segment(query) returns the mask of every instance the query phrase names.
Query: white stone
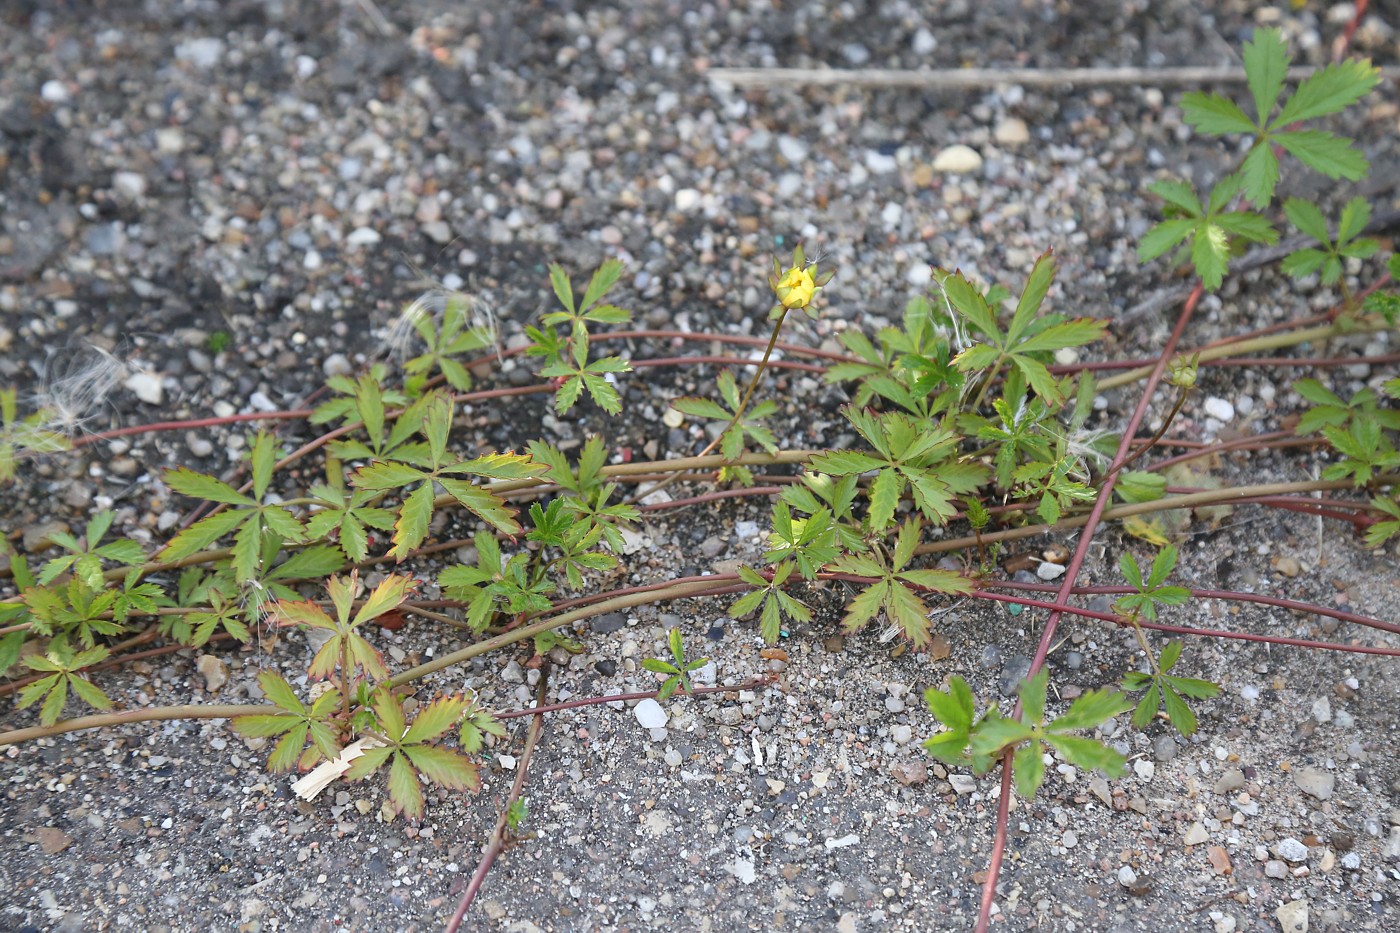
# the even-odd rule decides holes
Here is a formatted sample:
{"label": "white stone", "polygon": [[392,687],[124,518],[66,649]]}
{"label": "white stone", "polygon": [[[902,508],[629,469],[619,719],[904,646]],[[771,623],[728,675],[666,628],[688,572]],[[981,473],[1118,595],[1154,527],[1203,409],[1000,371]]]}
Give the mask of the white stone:
{"label": "white stone", "polygon": [[1300,899],[1284,904],[1276,910],[1275,916],[1280,926],[1282,933],[1308,933],[1309,927],[1309,905],[1307,900]]}
{"label": "white stone", "polygon": [[144,196],[148,187],[148,182],[142,174],[132,171],[118,171],[113,174],[112,183],[112,190],[119,196],[128,200],[136,200]]}
{"label": "white stone", "polygon": [[196,669],[206,681],[206,687],[211,693],[216,692],[228,682],[229,674],[227,666],[216,656],[206,654],[201,656],[196,663]]}
{"label": "white stone", "polygon": [[1036,566],[1036,575],[1041,579],[1047,581],[1055,580],[1064,574],[1066,569],[1063,565],[1056,564],[1046,561],[1044,561]]}
{"label": "white stone", "polygon": [[804,162],[808,156],[808,146],[797,138],[783,134],[776,139],[779,152],[790,165],[796,166]]}
{"label": "white stone", "polygon": [[329,377],[348,375],[353,371],[353,366],[344,353],[336,353],[328,356],[322,363],[323,373]]}
{"label": "white stone", "polygon": [[175,56],[178,60],[190,63],[199,68],[206,69],[211,68],[218,64],[223,57],[225,45],[222,39],[211,37],[202,37],[182,41],[176,45]]}
{"label": "white stone", "polygon": [[1206,414],[1224,423],[1232,421],[1235,416],[1235,409],[1232,403],[1225,399],[1211,395],[1204,401],[1203,408]]}
{"label": "white stone", "polygon": [[134,393],[140,400],[149,404],[158,405],[163,402],[163,385],[162,380],[157,374],[139,371],[129,375],[123,383],[124,387]]}
{"label": "white stone", "polygon": [[978,171],[982,166],[983,160],[980,154],[966,145],[959,144],[944,149],[936,156],[932,166],[934,171],[953,174],[966,174]]}
{"label": "white stone", "polygon": [[1139,759],[1133,764],[1134,771],[1138,778],[1144,781],[1151,780],[1155,774],[1155,763],[1148,759]]}
{"label": "white stone", "polygon": [[155,135],[158,153],[164,155],[175,155],[183,151],[185,143],[183,131],[177,127],[167,127],[156,130]]}
{"label": "white stone", "polygon": [[912,38],[912,50],[917,55],[928,55],[937,49],[938,42],[933,33],[926,28],[920,28]]}
{"label": "white stone", "polygon": [[1134,870],[1129,865],[1123,865],[1118,869],[1117,876],[1118,882],[1125,887],[1131,887],[1137,883],[1138,878]]}
{"label": "white stone", "polygon": [[898,202],[888,202],[881,211],[881,220],[888,226],[894,226],[898,225],[903,215],[903,208]]}
{"label": "white stone", "polygon": [[1334,792],[1336,779],[1334,774],[1325,770],[1314,767],[1308,767],[1293,772],[1294,784],[1305,793],[1323,801],[1329,799]]}
{"label": "white stone", "polygon": [[1019,118],[1009,117],[999,122],[993,132],[994,138],[998,144],[1005,146],[1018,146],[1029,142],[1030,136],[1027,124]]}
{"label": "white stone", "polygon": [[40,97],[46,102],[59,104],[66,103],[70,100],[70,95],[66,85],[60,80],[47,80],[41,87]]}
{"label": "white stone", "polygon": [[648,729],[655,729],[664,728],[668,719],[668,715],[665,710],[655,699],[648,698],[640,701],[633,710],[635,716],[640,725]]}
{"label": "white stone", "polygon": [[1333,715],[1329,698],[1324,696],[1315,701],[1311,707],[1312,716],[1315,721],[1319,723],[1324,723],[1332,720]]}
{"label": "white stone", "polygon": [[[898,167],[898,160],[892,155],[886,155],[874,149],[867,151],[865,158],[865,166],[871,173],[883,174],[895,171]],[[853,168],[852,175],[854,185],[855,172]]]}
{"label": "white stone", "polygon": [[378,244],[383,239],[379,232],[369,227],[359,227],[354,230],[347,236],[345,241],[347,245],[354,246],[365,246]]}
{"label": "white stone", "polygon": [[1276,850],[1278,855],[1287,861],[1297,863],[1306,861],[1308,854],[1308,847],[1297,839],[1291,837],[1281,840],[1277,845]]}
{"label": "white stone", "polygon": [[1200,845],[1208,841],[1209,836],[1201,822],[1194,822],[1186,831],[1183,836],[1183,844],[1190,846]]}
{"label": "white stone", "polygon": [[677,191],[674,196],[674,203],[677,210],[686,213],[692,212],[700,207],[703,195],[695,188],[684,188]]}

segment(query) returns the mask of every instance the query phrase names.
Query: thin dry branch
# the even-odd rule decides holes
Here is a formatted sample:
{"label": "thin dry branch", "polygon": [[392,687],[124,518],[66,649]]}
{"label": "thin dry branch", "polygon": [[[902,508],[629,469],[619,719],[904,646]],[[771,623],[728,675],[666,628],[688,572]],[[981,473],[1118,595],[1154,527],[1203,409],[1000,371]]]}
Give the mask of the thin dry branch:
{"label": "thin dry branch", "polygon": [[[964,90],[1009,85],[1029,87],[1090,86],[1126,86],[1171,87],[1217,84],[1244,84],[1247,78],[1241,66],[1197,66],[1158,68],[1126,67],[1105,68],[963,68],[916,70],[894,69],[774,68],[712,68],[705,74],[713,84],[735,88],[822,87],[837,86],[883,88],[913,88],[929,90]],[[1287,72],[1291,81],[1306,78],[1318,69],[1310,67],[1294,67]],[[1391,66],[1380,69],[1383,78],[1400,77],[1400,67]]]}

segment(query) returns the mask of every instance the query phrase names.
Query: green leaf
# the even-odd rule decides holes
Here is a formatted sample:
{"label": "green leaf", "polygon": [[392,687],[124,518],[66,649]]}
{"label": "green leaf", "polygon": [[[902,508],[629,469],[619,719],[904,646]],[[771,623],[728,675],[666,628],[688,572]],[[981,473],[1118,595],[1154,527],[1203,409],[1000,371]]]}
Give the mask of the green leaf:
{"label": "green leaf", "polygon": [[904,486],[903,480],[895,470],[887,469],[879,471],[869,488],[870,507],[869,519],[871,530],[882,533],[890,524]]}
{"label": "green leaf", "polygon": [[[1160,702],[1160,686],[1154,681],[1150,681],[1151,685],[1147,692],[1137,705],[1131,719],[1133,725],[1140,730],[1145,730],[1154,718]],[[1128,687],[1128,681],[1125,677],[1124,684]],[[1129,689],[1138,689],[1136,686]]]}
{"label": "green leaf", "polygon": [[417,770],[430,781],[451,790],[477,790],[480,786],[479,770],[477,765],[465,756],[445,748],[419,745],[405,748],[404,752]]}
{"label": "green leaf", "polygon": [[352,627],[376,618],[400,606],[417,583],[413,578],[408,576],[391,574],[385,577],[366,599],[350,623]]}
{"label": "green leaf", "polygon": [[1363,198],[1357,197],[1348,201],[1342,210],[1337,237],[1337,243],[1345,243],[1352,240],[1361,233],[1369,222],[1371,214],[1370,204]]}
{"label": "green leaf", "polygon": [[1330,243],[1330,238],[1327,222],[1321,211],[1313,202],[1291,196],[1284,202],[1284,212],[1290,222],[1302,232],[1322,243]]}
{"label": "green leaf", "polygon": [[1044,718],[1045,704],[1048,679],[1048,672],[1043,668],[1033,676],[1023,680],[1019,686],[1019,693],[1023,711],[1023,720],[1032,723],[1040,723]]}
{"label": "green leaf", "polygon": [[961,676],[955,675],[949,678],[949,688],[947,693],[930,687],[923,696],[930,711],[938,720],[951,729],[965,732],[972,727],[974,716],[974,700],[970,687]]}
{"label": "green leaf", "polygon": [[391,765],[388,784],[390,800],[396,809],[401,810],[408,818],[416,820],[422,817],[425,801],[421,785],[416,773],[406,757],[401,754],[395,754]]}
{"label": "green leaf", "polygon": [[1352,59],[1325,67],[1304,79],[1270,125],[1280,127],[1339,112],[1357,101],[1378,84],[1380,79],[1379,70],[1368,61]]}
{"label": "green leaf", "polygon": [[1021,343],[1020,338],[1040,310],[1056,272],[1056,262],[1052,251],[1048,251],[1037,259],[1025,288],[1018,302],[1012,321],[1007,330],[1007,344]]}
{"label": "green leaf", "polygon": [[1172,249],[1193,234],[1197,227],[1197,221],[1193,219],[1169,219],[1159,223],[1148,231],[1139,242],[1137,256],[1140,262],[1147,262],[1164,254]]}
{"label": "green leaf", "polygon": [[867,454],[851,450],[830,451],[812,456],[808,467],[813,471],[836,476],[851,474],[859,474],[879,469],[887,465],[887,461],[881,460]]}
{"label": "green leaf", "polygon": [[1256,29],[1250,42],[1244,43],[1243,56],[1249,88],[1254,102],[1257,118],[1261,126],[1267,120],[1275,105],[1282,90],[1290,60],[1280,32],[1276,29]]}
{"label": "green leaf", "polygon": [[1205,210],[1190,185],[1180,181],[1170,180],[1160,180],[1148,185],[1148,190],[1185,213],[1193,217],[1198,217],[1204,214]]}
{"label": "green leaf", "polygon": [[1241,174],[1245,181],[1244,193],[1246,198],[1257,207],[1262,208],[1271,201],[1279,179],[1279,163],[1271,145],[1266,142],[1256,145],[1248,154],[1241,166]]}
{"label": "green leaf", "polygon": [[1332,179],[1360,180],[1366,176],[1369,170],[1369,162],[1362,153],[1352,147],[1351,141],[1326,131],[1314,130],[1278,131],[1273,138],[1288,152],[1309,167]]}
{"label": "green leaf", "polygon": [[1047,730],[1057,732],[1090,729],[1097,727],[1110,718],[1118,715],[1132,708],[1133,703],[1121,693],[1106,689],[1097,689],[1082,695],[1072,703],[1068,711],[1058,717],[1047,726]]}
{"label": "green leaf", "polygon": [[94,709],[106,710],[112,708],[112,702],[102,691],[83,676],[70,676],[67,681],[81,700]]}
{"label": "green leaf", "polygon": [[672,400],[671,407],[685,414],[695,417],[720,420],[728,420],[732,418],[732,413],[727,411],[717,403],[709,399],[685,397]]}
{"label": "green leaf", "polygon": [[202,551],[244,522],[248,518],[250,513],[245,511],[226,511],[208,516],[176,535],[159,554],[159,559],[163,561],[177,561]]}
{"label": "green leaf", "polygon": [[1067,762],[1085,770],[1100,770],[1112,778],[1121,774],[1126,765],[1126,757],[1093,738],[1055,734],[1046,734],[1046,740]]}
{"label": "green leaf", "polygon": [[1272,245],[1278,241],[1278,234],[1265,217],[1248,212],[1237,211],[1220,214],[1215,218],[1216,223],[1232,236],[1252,242]]}
{"label": "green leaf", "polygon": [[274,672],[264,670],[258,676],[258,682],[266,699],[278,706],[292,713],[302,715],[306,714],[306,708],[299,699],[293,689],[283,677]]}
{"label": "green leaf", "polygon": [[1226,233],[1220,226],[1213,224],[1206,224],[1199,228],[1193,242],[1191,255],[1193,264],[1205,287],[1211,290],[1217,289],[1222,282],[1229,258],[1229,247]]}
{"label": "green leaf", "polygon": [[550,282],[557,299],[572,315],[575,311],[572,289],[566,272],[560,265],[551,263],[548,268]]}
{"label": "green leaf", "polygon": [[1169,687],[1164,687],[1162,692],[1165,709],[1169,720],[1181,735],[1188,736],[1194,734],[1197,728],[1197,717],[1187,704],[1177,692]]}
{"label": "green leaf", "polygon": [[974,585],[968,578],[954,571],[929,569],[904,571],[898,574],[899,578],[913,583],[925,589],[949,595],[966,595],[973,591]]}
{"label": "green leaf", "polygon": [[1080,318],[1049,327],[1017,345],[1017,352],[1024,353],[1051,351],[1063,348],[1083,346],[1101,339],[1107,330],[1105,322],[1090,318]]}
{"label": "green leaf", "polygon": [[977,726],[973,733],[971,741],[971,749],[974,755],[985,756],[993,756],[1009,746],[1015,745],[1033,737],[1034,733],[1032,727],[1014,719],[988,715]]}
{"label": "green leaf", "polygon": [[422,743],[440,736],[457,723],[467,706],[467,701],[462,696],[449,696],[439,697],[420,709],[402,740],[405,745]]}
{"label": "green leaf", "polygon": [[618,259],[610,258],[605,260],[593,274],[580,305],[580,310],[586,310],[590,308],[606,294],[617,282],[623,270],[623,265]]}
{"label": "green leaf", "polygon": [[432,482],[425,482],[415,488],[402,502],[396,522],[393,538],[394,545],[388,554],[400,562],[407,558],[425,540],[434,509],[434,498]]}
{"label": "green leaf", "polygon": [[1181,105],[1185,121],[1199,132],[1211,135],[1225,135],[1234,133],[1253,134],[1256,130],[1256,126],[1237,104],[1219,95],[1200,92],[1192,92],[1182,96]]}
{"label": "green leaf", "polygon": [[417,468],[399,462],[378,462],[358,469],[352,476],[351,481],[356,487],[373,490],[389,490],[401,488],[424,479],[428,475]]}
{"label": "green leaf", "polygon": [[[671,674],[680,673],[679,669],[674,665],[668,662],[654,658],[647,658],[642,660],[642,667],[646,670],[656,673]],[[758,594],[750,594],[762,597],[765,594],[760,593]]]}
{"label": "green leaf", "polygon": [[1029,799],[1035,795],[1044,777],[1044,761],[1039,743],[1031,743],[1018,747],[1013,757],[1013,773],[1017,792],[1021,797]]}
{"label": "green leaf", "polygon": [[462,505],[478,517],[506,535],[514,536],[520,533],[521,527],[515,518],[516,511],[508,507],[502,499],[489,491],[465,481],[444,478],[440,480],[444,489]]}
{"label": "green leaf", "polygon": [[259,431],[256,437],[250,455],[254,500],[261,501],[267,491],[276,462],[275,439],[265,431]]}
{"label": "green leaf", "polygon": [[250,505],[255,504],[254,500],[238,492],[227,484],[213,477],[183,467],[166,471],[164,478],[165,484],[180,494],[195,498],[231,505]]}

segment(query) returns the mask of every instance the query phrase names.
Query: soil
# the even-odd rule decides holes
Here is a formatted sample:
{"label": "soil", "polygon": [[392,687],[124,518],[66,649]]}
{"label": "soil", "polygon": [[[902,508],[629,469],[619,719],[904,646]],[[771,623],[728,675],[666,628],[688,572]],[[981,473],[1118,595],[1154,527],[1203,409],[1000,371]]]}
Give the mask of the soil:
{"label": "soil", "polygon": [[[74,427],[86,430],[307,404],[330,373],[404,357],[399,309],[433,281],[477,295],[510,347],[550,300],[544,264],[558,260],[580,279],[605,255],[630,264],[616,299],[651,327],[762,335],[767,263],[800,239],[837,271],[818,322],[798,322],[784,340],[829,348],[844,327],[874,331],[895,320],[933,262],[1019,286],[1036,254],[1053,245],[1062,269],[1050,301],[1063,312],[1114,318],[1175,279],[1165,264],[1138,266],[1133,244],[1160,212],[1144,185],[1158,176],[1212,180],[1235,154],[1183,131],[1173,88],[1061,89],[720,91],[705,76],[717,66],[949,67],[1168,66],[1233,63],[1254,24],[1279,23],[1305,63],[1319,63],[1342,26],[1325,7],[1240,3],[788,3],[475,5],[470,3],[180,2],[10,3],[0,20],[0,375],[32,400],[69,400]],[[730,618],[727,599],[687,600],[594,620],[575,631],[584,653],[556,658],[547,682],[551,701],[654,688],[640,660],[661,655],[674,625],[725,685],[776,672],[775,686],[671,701],[663,734],[648,733],[623,703],[551,715],[529,771],[525,833],[495,864],[466,924],[482,930],[970,929],[991,844],[997,784],[944,769],[918,747],[937,728],[920,696],[960,674],[983,701],[1004,696],[1033,653],[1045,616],[966,600],[938,606],[939,651],[906,652],[875,629],[841,635],[842,586],[800,592],[818,612],[766,658],[755,622]],[[1305,901],[1312,930],[1400,930],[1399,680],[1389,658],[1193,638],[1181,664],[1222,686],[1190,740],[1112,722],[1100,735],[1132,756],[1128,775],[1108,781],[1054,763],[1041,794],[1013,810],[994,929],[1072,931],[1279,930],[1278,908]],[[488,756],[479,795],[433,794],[418,826],[383,812],[383,783],[339,784],[307,803],[221,720],[145,723],[7,747],[0,768],[0,930],[413,930],[441,928],[456,906],[512,780],[526,725],[518,718]],[[1299,599],[1395,620],[1396,548],[1368,552],[1343,524],[1242,506],[1189,524],[1175,582]],[[113,507],[120,533],[157,544],[190,506],[160,483],[162,469],[181,465],[235,478],[246,424],[140,435],[30,465],[0,500],[0,527],[19,533]],[[621,380],[625,414],[613,419],[589,404],[556,418],[540,396],[467,408],[460,422],[465,450],[514,449],[539,436],[570,450],[601,433],[614,460],[690,456],[709,439],[700,426],[662,424],[669,398],[713,392],[715,366],[649,367]],[[119,708],[257,700],[259,670],[303,680],[311,652],[301,634],[264,632],[244,649],[226,642],[139,661],[96,678]],[[761,562],[768,501],[746,498],[649,514],[614,588]],[[1215,439],[1277,430],[1300,403],[1283,368],[1212,368],[1168,438]],[[1336,294],[1284,284],[1273,268],[1233,279],[1201,305],[1190,344],[1327,308]],[[1131,633],[1066,619],[1049,663],[1058,705],[1143,663]],[[1252,604],[1200,599],[1171,615],[1178,624],[1396,648],[1400,636]],[[851,446],[843,388],[780,370],[763,390],[781,406],[771,425],[785,447]],[[438,673],[419,692],[470,689],[497,710],[527,706],[536,673],[524,648]],[[1332,127],[1359,138],[1376,171],[1360,190],[1393,211],[1399,162],[1393,94],[1379,92]],[[1324,456],[1290,451],[1214,458],[1207,479],[1238,483],[1314,478]],[[461,647],[459,632],[418,618],[372,637],[399,669]],[[1152,353],[1172,322],[1171,312],[1112,327],[1094,358]],[[1151,552],[1114,526],[1098,533],[1081,582],[1117,583],[1119,554]],[[932,174],[934,156],[956,142],[983,153],[980,175]],[[1384,6],[1357,40],[1382,65],[1396,60]],[[623,345],[631,359],[733,350],[650,339]],[[1393,373],[1362,366],[1319,373],[1342,396]],[[1387,352],[1375,336],[1295,351],[1308,356]],[[1114,429],[1137,398],[1109,391],[1095,424]],[[485,376],[484,387],[536,381],[511,359]],[[1336,207],[1357,191],[1291,183]],[[277,427],[289,449],[317,433],[298,421]],[[1224,423],[1205,414],[1204,399],[1230,400],[1236,416]],[[213,655],[229,675],[216,689],[198,664]],[[997,142],[1011,118],[1029,128],[1025,143]],[[3,700],[4,729],[36,722]],[[441,540],[470,536],[467,523],[433,528]],[[453,557],[413,565],[428,580]]]}

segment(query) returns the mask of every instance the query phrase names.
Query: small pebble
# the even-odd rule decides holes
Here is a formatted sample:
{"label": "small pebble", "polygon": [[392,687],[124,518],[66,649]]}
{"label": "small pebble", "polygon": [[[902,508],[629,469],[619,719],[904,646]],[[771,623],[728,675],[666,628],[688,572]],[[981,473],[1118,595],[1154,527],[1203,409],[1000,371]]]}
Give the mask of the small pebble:
{"label": "small pebble", "polygon": [[1233,420],[1235,416],[1235,410],[1233,404],[1228,400],[1214,396],[1210,396],[1204,401],[1203,408],[1205,413],[1223,423],[1227,423]]}
{"label": "small pebble", "polygon": [[1183,835],[1183,844],[1190,846],[1199,845],[1208,841],[1209,836],[1201,822],[1193,822]]}
{"label": "small pebble", "polygon": [[1011,116],[999,122],[993,132],[993,136],[997,143],[1004,146],[1019,146],[1029,142],[1030,138],[1029,130],[1025,121]]}
{"label": "small pebble", "polygon": [[206,687],[210,693],[216,692],[228,682],[229,674],[227,665],[216,656],[204,654],[196,662],[196,670],[205,679]]}
{"label": "small pebble", "polygon": [[948,147],[939,152],[935,158],[933,164],[933,171],[950,174],[968,174],[980,170],[983,164],[982,156],[975,150],[968,146],[960,144]]}
{"label": "small pebble", "polygon": [[1294,783],[1303,792],[1321,800],[1328,800],[1334,792],[1336,779],[1334,774],[1325,770],[1314,767],[1306,767],[1293,772]]}
{"label": "small pebble", "polygon": [[647,698],[640,701],[633,710],[635,716],[640,725],[649,730],[662,729],[667,724],[668,716],[665,710],[655,699]]}
{"label": "small pebble", "polygon": [[1308,933],[1309,927],[1309,902],[1303,898],[1283,904],[1274,912],[1281,929],[1281,933]]}
{"label": "small pebble", "polygon": [[123,383],[124,387],[134,393],[141,401],[154,405],[160,405],[163,401],[163,386],[162,379],[156,374],[141,371],[137,371],[128,376]]}
{"label": "small pebble", "polygon": [[1276,846],[1276,852],[1279,857],[1287,861],[1296,863],[1306,861],[1308,854],[1308,847],[1298,840],[1291,837],[1281,840]]}

